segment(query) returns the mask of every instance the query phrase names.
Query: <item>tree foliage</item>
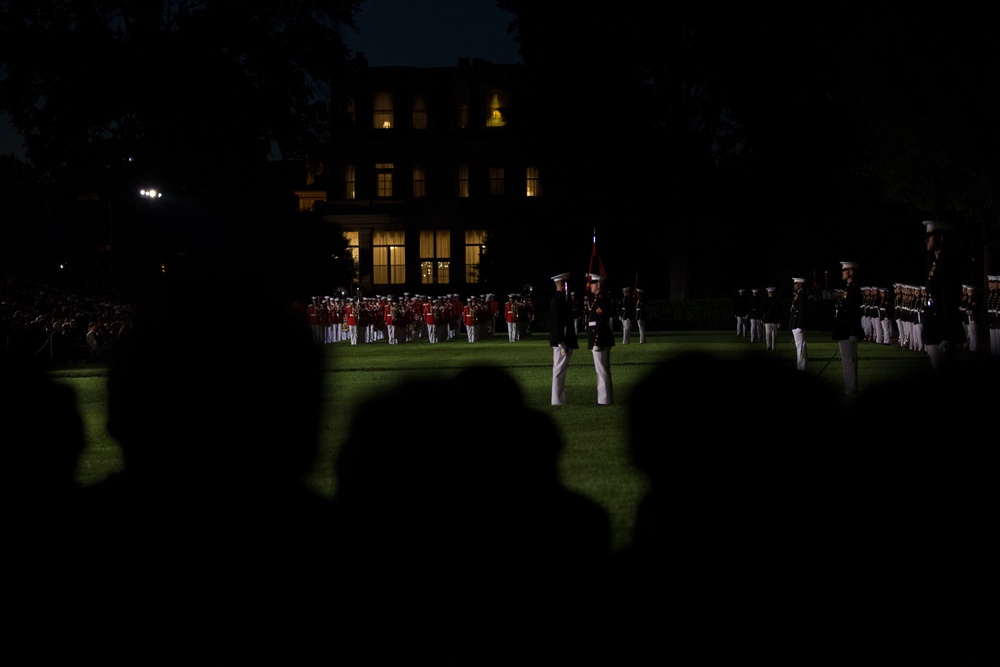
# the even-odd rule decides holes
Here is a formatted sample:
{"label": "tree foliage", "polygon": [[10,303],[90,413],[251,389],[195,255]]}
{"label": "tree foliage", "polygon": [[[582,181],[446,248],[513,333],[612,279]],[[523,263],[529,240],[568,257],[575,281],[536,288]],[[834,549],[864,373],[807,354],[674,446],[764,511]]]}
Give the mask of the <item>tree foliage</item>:
{"label": "tree foliage", "polygon": [[146,178],[156,177],[176,190],[253,189],[260,185],[259,169],[277,144],[286,157],[302,156],[323,146],[329,130],[329,110],[350,55],[341,38],[340,28],[353,25],[353,14],[361,0],[287,0],[271,3],[246,3],[229,0],[134,2],[123,0],[9,0],[3,4],[0,27],[0,101],[25,139],[28,159],[69,179],[84,180],[128,162]]}
{"label": "tree foliage", "polygon": [[[316,265],[330,269],[329,257],[344,255],[341,241],[297,221],[287,196],[293,185],[278,176],[270,159],[276,147],[284,158],[322,158],[329,140],[331,105],[339,105],[352,61],[340,31],[351,26],[361,0],[282,0],[270,3],[249,3],[227,0],[136,2],[129,0],[8,0],[0,5],[0,105],[25,138],[27,158],[52,191],[97,202],[88,208],[104,258],[99,261],[142,281],[158,271],[215,265],[238,272],[258,266],[275,281],[296,278],[308,284],[316,281],[294,265],[282,227],[301,232],[304,245],[325,258]],[[81,219],[80,205],[53,200],[57,210],[47,217],[22,215],[16,224],[34,234],[35,246],[62,252],[45,242],[53,220]],[[137,190],[152,186],[168,194],[158,205],[137,202]],[[255,239],[268,245],[269,253],[256,252],[244,262],[226,260],[239,251],[250,253]]]}
{"label": "tree foliage", "polygon": [[984,259],[982,270],[989,270],[990,255],[997,252],[1000,239],[997,185],[1000,181],[1000,81],[995,74],[1000,68],[1000,48],[990,19],[984,11],[969,9],[945,12],[911,8],[904,14],[870,6],[852,37],[847,63],[851,75],[847,110],[864,125],[867,150],[862,164],[864,175],[877,181],[888,197],[918,210],[935,219],[944,218],[960,228],[973,256]]}
{"label": "tree foliage", "polygon": [[[992,23],[977,11],[928,12],[857,5],[806,18],[779,7],[660,6],[636,2],[609,4],[499,0],[498,5],[512,12],[523,59],[538,84],[539,145],[547,146],[552,163],[568,165],[555,184],[578,205],[569,218],[586,238],[594,226],[605,230],[603,243],[608,263],[634,264],[649,276],[684,261],[685,272],[710,283],[714,276],[757,284],[833,265],[847,255],[885,267],[889,279],[911,263],[921,264],[922,245],[914,243],[914,255],[887,253],[907,227],[919,229],[920,216],[956,217],[991,227],[995,245],[997,163],[998,43],[990,33]],[[638,229],[638,237],[621,235],[621,229]]]}

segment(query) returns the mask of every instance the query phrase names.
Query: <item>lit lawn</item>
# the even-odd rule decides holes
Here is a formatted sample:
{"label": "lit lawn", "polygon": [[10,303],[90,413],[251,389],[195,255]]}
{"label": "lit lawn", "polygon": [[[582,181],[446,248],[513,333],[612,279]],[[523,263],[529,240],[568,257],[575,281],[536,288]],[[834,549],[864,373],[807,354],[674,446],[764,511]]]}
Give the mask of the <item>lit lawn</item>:
{"label": "lit lawn", "polygon": [[[636,333],[630,346],[616,345],[611,354],[615,405],[596,408],[596,380],[592,360],[584,339],[573,357],[567,380],[568,406],[550,406],[551,354],[546,332],[538,332],[525,339],[511,344],[502,331],[489,340],[470,344],[463,338],[431,345],[424,339],[391,346],[383,342],[353,346],[343,342],[324,346],[327,408],[323,418],[319,456],[309,483],[325,494],[332,495],[337,487],[332,465],[345,436],[354,405],[404,377],[439,372],[445,375],[475,364],[497,365],[507,370],[521,386],[526,403],[551,416],[559,426],[565,443],[559,466],[563,483],[603,505],[611,516],[615,549],[627,545],[637,504],[645,490],[643,477],[629,464],[627,414],[630,390],[659,360],[692,350],[733,358],[749,351],[764,353],[764,346],[722,331],[716,332],[660,332],[648,334],[648,343],[639,346]],[[79,468],[79,482],[89,485],[123,466],[117,444],[106,433],[105,369],[96,365],[54,370],[52,374],[75,389],[89,444]],[[925,354],[863,342],[858,345],[861,389],[930,364]],[[477,415],[456,415],[444,404],[439,415],[427,415],[430,422],[441,425],[442,437],[467,437],[469,447],[477,446],[474,437],[455,433],[465,425],[471,433],[481,427],[510,429],[513,437],[534,438],[531,432],[518,432],[500,411],[485,403]],[[808,332],[809,370],[841,392],[842,374],[836,342],[831,341],[829,332]],[[663,406],[663,430],[642,436],[662,440],[663,446],[692,437],[693,419],[724,419],[726,406],[707,404],[703,415],[674,414],[668,405]],[[793,365],[795,352],[790,333],[781,330],[777,348],[772,354],[783,363]],[[413,447],[429,446],[425,431],[413,429]],[[260,357],[246,360],[250,364],[267,364],[264,352]],[[386,405],[386,421],[392,422],[392,406]],[[753,378],[747,378],[747,392],[753,391]]]}

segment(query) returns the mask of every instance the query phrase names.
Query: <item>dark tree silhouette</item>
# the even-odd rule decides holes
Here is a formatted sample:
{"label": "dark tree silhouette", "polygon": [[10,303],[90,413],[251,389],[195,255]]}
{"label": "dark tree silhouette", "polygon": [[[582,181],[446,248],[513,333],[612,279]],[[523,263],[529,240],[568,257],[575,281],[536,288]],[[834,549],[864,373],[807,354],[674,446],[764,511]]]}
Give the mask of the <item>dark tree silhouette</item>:
{"label": "dark tree silhouette", "polygon": [[703,296],[740,280],[766,282],[835,265],[847,251],[870,267],[889,265],[880,280],[898,280],[906,266],[921,264],[919,243],[912,254],[885,251],[930,212],[954,213],[995,230],[995,122],[997,48],[984,18],[957,12],[948,17],[913,10],[902,16],[877,8],[829,13],[820,21],[798,21],[784,9],[736,8],[675,8],[664,14],[661,8],[641,3],[588,5],[500,0],[497,4],[511,12],[522,57],[536,83],[538,138],[558,174],[547,174],[547,189],[567,195],[567,219],[585,239],[594,225],[610,232],[601,241],[613,275],[641,273],[654,293],[666,295],[665,272],[675,299]]}
{"label": "dark tree silhouette", "polygon": [[124,2],[77,3],[68,0],[42,4],[16,1],[4,3],[0,21],[0,61],[6,76],[0,83],[0,103],[25,138],[28,159],[35,163],[82,177],[129,163],[140,177],[157,178],[163,188],[200,190],[228,186],[246,189],[260,183],[259,168],[277,144],[286,157],[302,156],[322,146],[329,129],[329,109],[350,58],[340,28],[352,26],[359,0],[342,0],[320,3],[299,1],[253,6],[222,0],[188,3],[177,0],[141,5]]}
{"label": "dark tree silhouette", "polygon": [[[330,107],[340,106],[347,70],[355,65],[341,37],[341,28],[350,27],[361,0],[296,1],[254,6],[223,0],[190,3],[177,0],[155,3],[104,2],[84,3],[62,0],[42,4],[12,0],[0,6],[0,105],[25,139],[27,159],[50,186],[46,191],[64,194],[66,201],[48,200],[54,211],[18,216],[17,224],[49,230],[32,235],[32,241],[55,257],[58,250],[45,240],[51,234],[65,239],[60,221],[73,220],[78,228],[91,230],[109,255],[116,281],[126,272],[150,273],[191,261],[210,261],[213,253],[234,251],[225,240],[234,227],[254,227],[240,233],[239,239],[268,238],[276,259],[290,242],[283,234],[294,227],[319,252],[344,257],[342,246],[316,243],[315,225],[294,222],[288,195],[294,186],[278,176],[271,159],[276,147],[284,158],[322,158],[331,127]],[[168,194],[171,205],[138,201],[137,190],[152,186]]]}

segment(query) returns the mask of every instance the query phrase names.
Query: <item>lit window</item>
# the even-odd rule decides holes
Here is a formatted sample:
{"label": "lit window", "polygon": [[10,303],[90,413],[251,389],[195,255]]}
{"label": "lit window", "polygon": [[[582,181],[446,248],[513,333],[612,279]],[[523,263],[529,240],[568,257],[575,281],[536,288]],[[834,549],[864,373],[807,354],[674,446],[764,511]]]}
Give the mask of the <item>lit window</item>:
{"label": "lit window", "polygon": [[322,202],[326,201],[325,193],[321,191],[296,191],[295,193],[298,198],[299,204],[299,210],[303,212],[311,212],[316,210],[316,204]]}
{"label": "lit window", "polygon": [[422,166],[414,166],[413,173],[413,198],[422,198],[427,196],[426,172]]}
{"label": "lit window", "polygon": [[449,230],[421,230],[420,235],[421,280],[422,284],[442,284],[450,282],[450,242],[451,238]]}
{"label": "lit window", "polygon": [[417,94],[414,99],[412,121],[413,129],[427,129],[427,112],[425,100],[423,95]]}
{"label": "lit window", "polygon": [[376,163],[377,190],[377,196],[381,198],[389,198],[393,196],[392,177],[393,163]]}
{"label": "lit window", "polygon": [[465,282],[472,284],[479,282],[480,274],[480,266],[485,249],[485,240],[486,236],[485,231],[479,230],[467,230],[465,233]]}
{"label": "lit window", "polygon": [[355,270],[356,272],[359,268],[359,232],[355,231],[345,231],[343,234],[347,241],[348,249],[353,259]]}
{"label": "lit window", "polygon": [[539,168],[530,166],[526,170],[526,196],[531,197],[540,196],[541,190]]}
{"label": "lit window", "polygon": [[387,92],[374,93],[373,116],[373,125],[375,129],[388,129],[393,127],[393,103],[392,94]]}
{"label": "lit window", "polygon": [[405,280],[405,233],[401,231],[374,231],[373,236],[373,284],[403,284]]}
{"label": "lit window", "polygon": [[462,164],[458,166],[457,196],[461,198],[465,198],[469,197],[469,168],[467,164]]}
{"label": "lit window", "polygon": [[490,191],[492,196],[503,196],[504,192],[504,167],[490,167],[489,173],[490,175]]}
{"label": "lit window", "polygon": [[356,171],[354,165],[347,165],[345,168],[345,179],[344,183],[345,187],[344,194],[344,198],[348,200],[354,200],[356,197]]}
{"label": "lit window", "polygon": [[489,108],[486,124],[487,127],[502,127],[506,124],[506,120],[503,114],[503,110],[502,97],[505,97],[505,93],[494,91],[490,99]]}

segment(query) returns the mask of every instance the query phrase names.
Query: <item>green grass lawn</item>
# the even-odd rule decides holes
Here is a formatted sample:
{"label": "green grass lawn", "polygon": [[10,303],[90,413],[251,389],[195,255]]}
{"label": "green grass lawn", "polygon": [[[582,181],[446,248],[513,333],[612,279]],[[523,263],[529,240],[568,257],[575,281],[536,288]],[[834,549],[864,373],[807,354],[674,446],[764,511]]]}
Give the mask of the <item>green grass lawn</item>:
{"label": "green grass lawn", "polygon": [[[596,375],[584,339],[572,359],[567,381],[567,406],[550,406],[551,356],[547,333],[541,331],[513,344],[501,332],[492,339],[471,344],[462,338],[430,346],[425,339],[392,346],[382,343],[351,345],[343,343],[324,345],[327,405],[321,430],[320,454],[309,482],[318,490],[332,497],[337,487],[332,465],[346,435],[354,405],[403,378],[430,372],[450,373],[479,363],[503,367],[517,380],[528,404],[550,415],[560,427],[565,444],[559,467],[563,483],[602,504],[611,516],[615,550],[628,543],[637,504],[645,489],[643,477],[630,465],[628,453],[627,408],[631,387],[660,361],[674,354],[698,351],[731,358],[753,351],[764,353],[763,343],[752,344],[730,332],[658,332],[648,334],[648,344],[638,345],[636,333],[630,346],[616,345],[611,354],[616,405],[596,409]],[[92,484],[122,467],[119,448],[106,432],[107,403],[105,394],[106,368],[90,365],[54,370],[51,374],[74,389],[89,441],[77,475],[82,484]],[[864,388],[929,366],[927,355],[888,346],[859,343],[859,383]],[[850,399],[841,396],[842,374],[837,345],[826,331],[807,332],[810,372],[833,386],[845,406]],[[780,331],[775,358],[794,366],[795,351],[790,332]],[[670,431],[663,443],[684,435],[686,415],[672,415],[665,404],[664,415]],[[502,427],[504,415],[484,404],[480,417],[488,427]],[[705,405],[708,415],[724,416],[725,406]],[[268,351],[263,350],[247,364],[266,364]],[[818,411],[841,406],[813,406]],[[415,435],[414,446],[419,448],[421,439]],[[446,406],[442,405],[442,415],[449,418]]]}

